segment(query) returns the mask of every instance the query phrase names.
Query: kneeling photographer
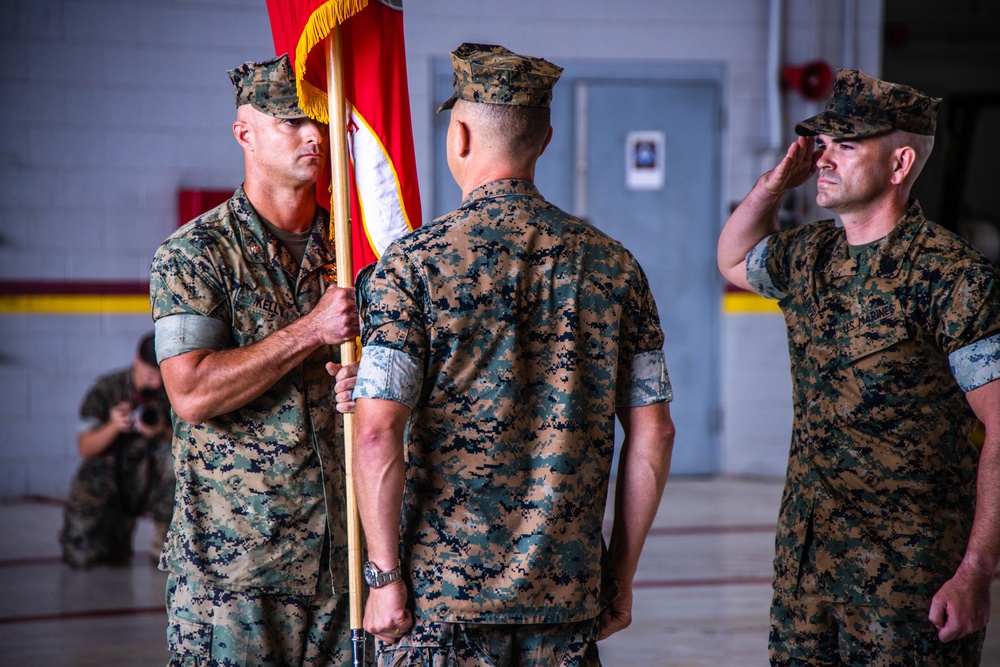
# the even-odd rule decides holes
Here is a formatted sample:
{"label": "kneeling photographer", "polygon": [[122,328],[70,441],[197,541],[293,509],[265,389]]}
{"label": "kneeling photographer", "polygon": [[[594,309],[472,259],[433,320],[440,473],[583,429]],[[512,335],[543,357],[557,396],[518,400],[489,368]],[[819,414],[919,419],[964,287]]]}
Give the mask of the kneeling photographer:
{"label": "kneeling photographer", "polygon": [[81,405],[77,444],[83,461],[72,482],[65,511],[61,540],[64,561],[76,569],[99,565],[126,565],[132,558],[132,537],[138,517],[149,513],[154,523],[152,561],[157,562],[172,511],[174,482],[170,445],[172,434],[170,408],[155,355],[153,333],[142,337],[131,366],[102,376],[89,389]]}

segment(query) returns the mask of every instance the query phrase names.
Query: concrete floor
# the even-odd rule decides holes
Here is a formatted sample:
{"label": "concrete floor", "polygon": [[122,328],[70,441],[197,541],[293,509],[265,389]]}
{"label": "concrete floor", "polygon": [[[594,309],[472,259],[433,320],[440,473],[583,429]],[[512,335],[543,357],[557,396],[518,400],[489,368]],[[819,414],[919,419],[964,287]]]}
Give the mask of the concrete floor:
{"label": "concrete floor", "polygon": [[[781,485],[778,480],[671,478],[636,578],[633,626],[601,643],[602,660],[605,666],[680,667],[756,667],[768,664],[766,647],[773,533]],[[30,499],[0,503],[0,665],[27,667],[142,667],[166,664],[164,594],[165,576],[149,564],[150,523],[141,521],[136,535],[137,556],[130,567],[74,572],[60,562],[57,539],[62,509],[57,502]],[[988,636],[983,666],[1000,666],[1000,630]],[[994,601],[1000,599],[1000,583],[993,584]],[[993,610],[994,627],[1000,617],[999,602]]]}

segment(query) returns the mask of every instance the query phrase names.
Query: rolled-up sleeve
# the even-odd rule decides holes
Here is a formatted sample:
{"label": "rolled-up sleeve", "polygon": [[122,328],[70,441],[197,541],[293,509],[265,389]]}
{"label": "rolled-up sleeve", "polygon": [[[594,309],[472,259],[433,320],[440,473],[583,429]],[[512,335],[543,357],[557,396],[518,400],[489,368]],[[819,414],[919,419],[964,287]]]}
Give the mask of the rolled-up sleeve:
{"label": "rolled-up sleeve", "polygon": [[1000,334],[996,334],[961,348],[950,354],[949,359],[953,374],[962,390],[967,392],[1000,378]]}
{"label": "rolled-up sleeve", "polygon": [[425,361],[428,354],[428,336],[423,324],[421,305],[423,292],[418,271],[397,246],[393,244],[371,271],[365,271],[357,284],[359,309],[361,317],[363,351],[353,398],[377,398],[396,401],[414,410],[423,389]]}
{"label": "rolled-up sleeve", "polygon": [[419,398],[423,380],[422,368],[414,359],[404,352],[391,348],[376,346],[366,346],[360,363],[356,383],[353,393],[353,398],[376,398],[395,401],[404,404],[412,410],[416,407]]}
{"label": "rolled-up sleeve", "polygon": [[617,388],[616,403],[617,407],[639,407],[663,401],[673,401],[673,394],[662,349],[637,354],[632,360],[630,367],[621,376],[623,381]]}
{"label": "rolled-up sleeve", "polygon": [[746,275],[748,283],[753,290],[766,298],[779,300],[786,296],[786,292],[779,288],[772,278],[767,266],[769,249],[768,245],[772,236],[768,236],[761,240],[746,256]]}
{"label": "rolled-up sleeve", "polygon": [[201,315],[180,314],[166,316],[154,321],[156,355],[159,362],[194,350],[203,349],[221,350],[231,346],[231,333],[228,325],[220,320]]}

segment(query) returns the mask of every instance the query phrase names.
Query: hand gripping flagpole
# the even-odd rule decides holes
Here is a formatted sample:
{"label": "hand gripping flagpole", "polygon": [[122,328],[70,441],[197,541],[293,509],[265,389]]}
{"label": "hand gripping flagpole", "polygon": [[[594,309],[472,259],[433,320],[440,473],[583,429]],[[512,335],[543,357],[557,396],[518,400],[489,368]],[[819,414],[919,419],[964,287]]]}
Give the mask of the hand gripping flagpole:
{"label": "hand gripping flagpole", "polygon": [[[327,38],[327,63],[332,195],[331,206],[337,267],[337,286],[343,288],[354,287],[350,214],[350,204],[346,132],[347,121],[341,40],[341,27],[335,26]],[[361,535],[360,520],[355,495],[352,468],[354,452],[354,414],[344,414],[345,474],[347,510],[349,602],[349,619],[352,632],[353,667],[364,667],[365,634],[363,628],[363,591]],[[342,366],[358,360],[354,339],[340,345]]]}

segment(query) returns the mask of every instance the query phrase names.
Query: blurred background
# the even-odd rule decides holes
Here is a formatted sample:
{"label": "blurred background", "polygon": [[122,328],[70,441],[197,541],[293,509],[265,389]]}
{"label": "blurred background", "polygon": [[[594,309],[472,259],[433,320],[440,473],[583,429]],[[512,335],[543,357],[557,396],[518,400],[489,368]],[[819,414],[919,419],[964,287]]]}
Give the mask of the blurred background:
{"label": "blurred background", "polygon": [[[425,223],[459,204],[459,193],[448,175],[442,149],[445,117],[433,111],[450,93],[448,52],[464,41],[492,43],[551,60],[567,70],[555,89],[553,142],[539,165],[538,183],[543,195],[627,243],[648,271],[667,335],[666,355],[677,398],[673,408],[679,425],[673,474],[695,476],[739,475],[777,477],[783,474],[792,419],[784,324],[774,304],[728,288],[715,269],[715,239],[729,211],[786,150],[795,122],[822,109],[833,69],[851,66],[944,98],[935,153],[915,189],[928,216],[964,234],[996,261],[1000,250],[1000,210],[991,158],[997,153],[1000,86],[1000,3],[984,0],[699,0],[660,0],[541,2],[534,0],[409,0],[404,13],[412,117]],[[148,268],[155,247],[177,227],[231,193],[242,180],[242,156],[230,130],[236,111],[226,69],[275,55],[264,0],[5,0],[0,24],[1,92],[6,119],[0,142],[0,497],[64,497],[79,460],[75,443],[77,412],[84,392],[97,375],[130,364],[137,339],[152,327],[148,306]],[[783,213],[787,224],[823,217],[806,186]],[[635,180],[636,142],[655,147],[657,163],[652,180]]]}

